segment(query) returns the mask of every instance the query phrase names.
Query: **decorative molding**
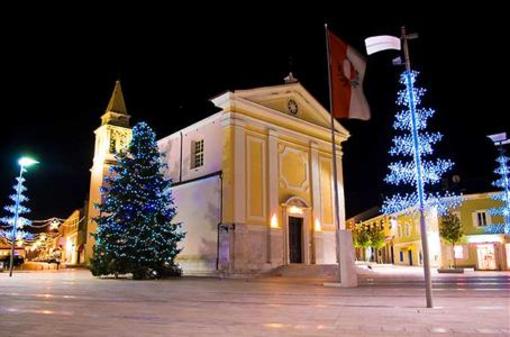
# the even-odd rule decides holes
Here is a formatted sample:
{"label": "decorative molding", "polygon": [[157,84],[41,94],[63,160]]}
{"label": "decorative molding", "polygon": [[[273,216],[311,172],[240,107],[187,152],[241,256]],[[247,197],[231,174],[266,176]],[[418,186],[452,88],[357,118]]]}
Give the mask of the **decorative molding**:
{"label": "decorative molding", "polygon": [[273,214],[278,214],[278,147],[278,133],[270,128],[268,131],[268,167],[269,197],[269,214],[270,218]]}
{"label": "decorative molding", "polygon": [[[309,182],[309,171],[307,153],[293,147],[284,145],[283,150],[279,150],[279,167],[280,185],[281,187],[300,192],[304,192],[308,191],[310,183]],[[297,185],[290,182],[288,180],[284,173],[284,168],[283,162],[286,156],[292,153],[296,155],[301,159],[300,167],[295,169],[302,169],[303,179]]]}
{"label": "decorative molding", "polygon": [[252,175],[252,163],[248,161],[252,159],[251,155],[252,151],[251,143],[255,143],[260,145],[261,152],[261,156],[260,160],[262,161],[261,168],[261,182],[262,186],[261,191],[261,198],[262,214],[258,215],[254,215],[251,208],[252,204],[252,199],[253,195],[250,186],[251,186],[249,181],[247,181],[247,216],[249,219],[258,220],[264,222],[267,220],[267,187],[266,160],[266,143],[265,139],[248,134],[246,142],[247,148],[247,176],[249,180]]}
{"label": "decorative molding", "polygon": [[[232,96],[236,109],[240,109],[240,111],[235,111],[234,114],[242,114],[241,110],[249,111],[254,117],[243,115],[247,120],[251,119],[256,122],[261,123],[265,123],[266,126],[272,128],[285,130],[296,133],[301,136],[305,135],[301,132],[294,131],[285,127],[276,125],[279,123],[300,129],[309,130],[313,130],[321,136],[317,137],[310,135],[305,136],[318,140],[327,141],[331,136],[331,129],[290,115],[284,112],[277,110],[255,103],[243,98]],[[338,124],[340,127],[336,132],[338,144],[346,140],[350,135],[342,126]],[[229,112],[231,111],[224,110],[224,112]],[[273,121],[264,121],[270,119]]]}
{"label": "decorative molding", "polygon": [[246,217],[246,132],[243,126],[236,125],[234,128],[234,201],[234,222],[245,223]]}
{"label": "decorative molding", "polygon": [[[245,101],[263,107],[262,105],[253,102],[250,100],[271,97],[271,99],[282,97],[294,96],[302,100],[325,121],[329,123],[330,117],[329,113],[299,82],[297,83],[287,84],[272,86],[262,87],[244,90],[237,90],[233,92],[229,91],[210,100],[217,106],[221,108],[227,106],[226,101]],[[335,129],[340,131],[347,138],[349,137],[349,133],[339,122],[335,120]]]}
{"label": "decorative molding", "polygon": [[318,144],[314,142],[310,142],[310,156],[311,168],[312,198],[312,221],[314,224],[317,219],[321,223],[321,215],[320,210],[321,210],[320,187],[320,176],[319,159],[319,155]]}
{"label": "decorative molding", "polygon": [[327,223],[325,222],[321,224],[323,227],[330,227],[335,228],[335,213],[334,209],[335,205],[334,196],[333,169],[332,157],[330,156],[329,158],[321,155],[320,154],[318,159],[319,165],[319,181],[320,189],[319,187],[320,199],[320,217],[321,223],[326,216],[324,207],[326,206],[324,200],[322,200],[322,185],[321,180],[323,167],[326,162],[329,167],[329,174],[327,177],[328,181],[327,184],[329,188],[330,200],[330,207],[328,211],[331,218],[331,223]]}
{"label": "decorative molding", "polygon": [[[313,245],[311,234],[312,233],[311,229],[310,212],[310,208],[304,208],[302,214],[289,213],[287,207],[282,207],[283,219],[284,224],[283,229],[284,256],[285,264],[290,264],[289,229],[289,218],[290,216],[299,218],[303,218],[302,231],[302,255],[303,264],[311,264],[311,252]],[[295,197],[291,197],[288,201],[292,199],[300,200],[300,202],[304,202],[301,198]]]}
{"label": "decorative molding", "polygon": [[[338,188],[338,199],[339,219],[340,223],[339,226],[341,230],[346,230],[346,225],[345,202],[344,190],[343,175],[343,168],[342,159],[341,155],[336,157],[337,169],[337,173],[336,180]],[[334,201],[334,194],[333,199]]]}
{"label": "decorative molding", "polygon": [[286,201],[280,205],[283,207],[286,207],[295,206],[299,207],[303,209],[309,209],[310,207],[306,200],[298,196],[293,196],[289,198]]}

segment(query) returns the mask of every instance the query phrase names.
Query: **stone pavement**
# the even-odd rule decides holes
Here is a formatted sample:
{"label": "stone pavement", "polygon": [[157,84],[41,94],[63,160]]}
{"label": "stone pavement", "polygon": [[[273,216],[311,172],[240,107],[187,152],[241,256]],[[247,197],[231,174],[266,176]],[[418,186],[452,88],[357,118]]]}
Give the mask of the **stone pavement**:
{"label": "stone pavement", "polygon": [[[393,278],[383,273],[362,273],[363,285],[354,289],[326,288],[310,279],[304,282],[298,278],[271,277],[248,280],[233,280],[206,278],[187,278],[158,281],[107,280],[93,278],[87,270],[66,270],[57,272],[20,272],[9,278],[7,273],[0,273],[0,337],[47,336],[320,336],[510,336],[510,273],[501,273],[464,275],[460,278],[435,278],[435,309],[424,309],[424,292],[420,281],[399,275]],[[419,269],[413,269],[411,275],[419,275]]]}

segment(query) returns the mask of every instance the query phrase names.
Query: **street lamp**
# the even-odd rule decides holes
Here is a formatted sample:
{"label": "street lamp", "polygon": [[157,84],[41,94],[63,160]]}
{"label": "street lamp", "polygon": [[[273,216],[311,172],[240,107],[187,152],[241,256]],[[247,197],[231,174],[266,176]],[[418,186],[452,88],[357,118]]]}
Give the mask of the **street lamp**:
{"label": "street lamp", "polygon": [[39,162],[31,158],[27,157],[23,157],[19,159],[18,163],[20,166],[20,171],[18,179],[18,183],[16,189],[16,196],[14,217],[14,221],[12,231],[11,249],[10,260],[9,276],[12,277],[13,266],[14,264],[15,240],[16,236],[17,226],[19,215],[20,197],[22,190],[22,176],[25,171],[26,173],[26,168],[39,163]]}

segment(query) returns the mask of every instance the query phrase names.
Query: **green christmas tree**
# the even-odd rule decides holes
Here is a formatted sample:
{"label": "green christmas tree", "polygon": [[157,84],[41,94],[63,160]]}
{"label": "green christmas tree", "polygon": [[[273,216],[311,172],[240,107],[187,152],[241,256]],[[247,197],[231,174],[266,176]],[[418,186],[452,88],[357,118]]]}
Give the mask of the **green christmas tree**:
{"label": "green christmas tree", "polygon": [[144,122],[136,125],[132,131],[132,139],[126,151],[119,153],[116,158],[119,164],[112,166],[110,177],[106,179],[106,187],[102,188],[103,203],[98,206],[101,215],[94,220],[99,224],[95,235],[96,243],[91,267],[93,275],[100,275],[132,273],[134,279],[158,278],[165,276],[179,274],[179,270],[175,263],[175,258],[180,251],[178,244],[184,237],[180,223],[172,223],[176,213],[171,190],[171,180],[164,177],[163,173],[166,167],[159,152],[154,131]]}

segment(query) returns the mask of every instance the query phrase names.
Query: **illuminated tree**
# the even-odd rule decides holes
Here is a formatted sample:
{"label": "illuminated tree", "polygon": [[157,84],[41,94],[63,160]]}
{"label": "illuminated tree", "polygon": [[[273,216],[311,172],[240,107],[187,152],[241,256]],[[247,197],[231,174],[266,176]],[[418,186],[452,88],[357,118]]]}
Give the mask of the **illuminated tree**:
{"label": "illuminated tree", "polygon": [[386,182],[395,186],[408,185],[413,188],[406,194],[397,193],[385,199],[383,205],[383,212],[387,214],[403,211],[419,210],[421,203],[424,209],[436,207],[439,213],[443,214],[448,209],[458,205],[460,199],[447,192],[442,195],[438,193],[433,193],[426,190],[431,186],[440,182],[443,175],[452,169],[454,163],[448,159],[425,159],[433,155],[433,146],[442,139],[442,134],[438,132],[427,132],[428,120],[436,112],[432,109],[420,107],[422,97],[427,93],[425,89],[414,86],[419,72],[413,71],[404,71],[401,75],[400,83],[405,87],[398,92],[397,105],[403,108],[396,114],[393,126],[400,134],[395,136],[389,154],[395,156],[406,158],[393,162],[389,165],[390,172],[385,178]]}
{"label": "illuminated tree", "polygon": [[157,278],[178,272],[175,262],[175,257],[180,251],[176,244],[185,237],[178,223],[172,223],[176,213],[171,190],[171,181],[164,176],[165,165],[159,152],[154,133],[146,123],[139,123],[132,129],[132,139],[126,151],[117,155],[118,165],[112,166],[110,177],[106,179],[106,187],[102,189],[104,202],[98,206],[101,215],[94,220],[98,223],[92,271],[94,275],[101,275],[123,273],[132,273],[135,279]]}
{"label": "illuminated tree", "polygon": [[[21,176],[16,178],[17,184],[12,187],[16,191],[8,197],[13,203],[4,207],[4,209],[10,214],[8,216],[0,218],[0,222],[4,224],[4,225],[0,231],[0,238],[6,239],[9,244],[16,243],[21,246],[22,242],[25,240],[31,239],[34,235],[22,229],[26,226],[30,225],[32,222],[21,215],[28,214],[31,210],[22,204],[30,200],[22,193],[27,191],[27,189],[24,185],[25,179]],[[17,224],[15,229],[15,223]]]}
{"label": "illuminated tree", "polygon": [[501,206],[493,208],[489,211],[492,216],[498,216],[502,218],[504,222],[492,224],[487,227],[487,232],[492,233],[499,233],[510,234],[510,170],[509,166],[510,158],[506,156],[502,145],[499,146],[500,153],[497,159],[498,166],[494,172],[500,177],[491,184],[499,189],[502,190],[491,197],[500,202]]}

